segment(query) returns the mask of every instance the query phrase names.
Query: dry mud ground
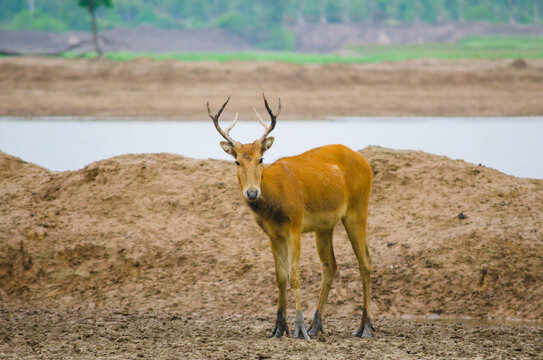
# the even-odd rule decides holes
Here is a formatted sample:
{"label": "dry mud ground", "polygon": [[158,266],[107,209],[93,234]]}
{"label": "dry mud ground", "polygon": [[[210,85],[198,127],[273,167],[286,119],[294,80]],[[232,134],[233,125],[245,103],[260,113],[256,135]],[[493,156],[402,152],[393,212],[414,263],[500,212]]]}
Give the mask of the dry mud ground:
{"label": "dry mud ground", "polygon": [[140,358],[163,359],[380,359],[388,358],[411,359],[541,359],[543,328],[524,325],[475,325],[461,321],[453,322],[429,322],[383,319],[377,321],[378,331],[372,339],[353,338],[348,331],[359,320],[352,317],[330,317],[326,335],[321,335],[309,342],[285,337],[279,340],[267,338],[270,325],[270,317],[230,315],[157,313],[122,311],[96,311],[80,310],[71,312],[30,309],[5,309],[0,306],[0,358],[71,358],[84,359],[107,358],[135,359]]}
{"label": "dry mud ground", "polygon": [[[543,180],[515,178],[486,167],[419,152],[370,147],[360,151],[372,164],[375,175],[369,214],[369,245],[373,259],[371,308],[378,331],[373,339],[354,339],[348,334],[356,328],[361,310],[361,288],[356,261],[342,227],[336,229],[334,244],[339,271],[332,288],[324,324],[327,333],[308,343],[292,339],[265,339],[273,324],[276,299],[272,258],[265,235],[259,230],[238,193],[234,167],[230,162],[191,159],[171,154],[125,155],[93,163],[78,171],[52,172],[0,152],[0,357],[55,358],[286,358],[300,359],[351,358],[541,358],[543,331],[541,325],[504,324],[500,325],[474,324],[460,320],[449,323],[397,319],[405,315],[540,320],[543,316]],[[303,309],[308,320],[312,317],[320,286],[320,268],[312,235],[304,235],[301,268]],[[292,297],[289,293],[289,324],[293,327]]]}
{"label": "dry mud ground", "polygon": [[205,102],[209,99],[216,108],[231,93],[232,100],[223,117],[229,118],[239,111],[241,119],[254,119],[253,106],[262,107],[261,92],[266,92],[270,98],[282,97],[283,104],[282,119],[321,119],[330,116],[482,116],[543,115],[543,61],[479,60],[454,61],[426,60],[377,64],[349,64],[303,65],[258,62],[190,63],[142,59],[126,62],[32,58],[0,58],[0,115],[32,116],[37,115],[91,115],[155,116],[200,120],[206,118]]}

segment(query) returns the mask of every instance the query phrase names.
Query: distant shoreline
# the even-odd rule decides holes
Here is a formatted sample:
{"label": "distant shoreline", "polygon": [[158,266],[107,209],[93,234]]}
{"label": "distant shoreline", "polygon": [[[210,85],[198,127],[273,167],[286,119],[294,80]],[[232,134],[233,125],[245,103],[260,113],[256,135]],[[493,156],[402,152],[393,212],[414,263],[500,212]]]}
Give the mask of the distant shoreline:
{"label": "distant shoreline", "polygon": [[[338,23],[293,25],[287,27],[295,39],[294,51],[321,54],[329,54],[341,52],[353,45],[370,44],[395,45],[441,43],[453,43],[468,37],[493,36],[543,36],[543,24],[493,24],[477,22],[453,22],[438,24],[427,23],[415,24],[383,24],[356,23],[342,24]],[[100,32],[111,41],[103,45],[105,51],[128,52],[151,52],[156,53],[179,52],[224,52],[257,51],[262,50],[242,38],[224,30],[215,28],[201,29],[165,29],[149,26],[141,26],[133,28],[120,28],[108,29]],[[75,42],[90,39],[91,33],[83,31],[49,32],[24,30],[18,31],[0,30],[0,49],[33,53],[58,51]],[[90,44],[86,50],[91,49]]]}
{"label": "distant shoreline", "polygon": [[543,60],[528,60],[520,62],[509,60],[415,60],[392,63],[366,64],[310,64],[302,65],[266,62],[228,62],[222,63],[139,60],[124,62],[100,61],[84,59],[36,58],[0,58],[0,116],[91,116],[158,117],[179,120],[204,120],[208,114],[204,104],[209,100],[211,107],[217,107],[231,94],[232,99],[223,116],[225,120],[233,118],[235,112],[239,112],[240,119],[254,119],[253,107],[263,108],[261,93],[265,92],[269,100],[275,105],[280,96],[283,107],[281,119],[316,120],[325,119],[332,115],[338,117],[359,116],[363,117],[386,116],[392,117],[463,116],[543,116],[543,106],[539,94],[543,93]]}

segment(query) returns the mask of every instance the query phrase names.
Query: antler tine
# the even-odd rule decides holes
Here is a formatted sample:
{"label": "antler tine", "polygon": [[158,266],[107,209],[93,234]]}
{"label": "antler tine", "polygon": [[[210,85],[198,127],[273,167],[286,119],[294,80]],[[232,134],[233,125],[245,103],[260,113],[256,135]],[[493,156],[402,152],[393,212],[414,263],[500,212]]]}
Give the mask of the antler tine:
{"label": "antler tine", "polygon": [[214,120],[218,120],[222,112],[228,103],[230,99],[231,96],[229,95],[226,101],[221,107],[218,112],[214,115],[211,114],[210,106],[209,105],[209,100],[207,103],[207,107],[209,116]]}
{"label": "antler tine", "polygon": [[262,95],[266,109],[271,118],[271,122],[270,126],[265,125],[265,124],[258,113],[257,114],[262,125],[266,127],[266,129],[264,133],[260,139],[261,142],[264,141],[269,134],[274,128],[276,124],[276,119],[279,114],[280,114],[281,110],[281,102],[279,97],[279,100],[278,109],[275,115],[272,110],[270,108],[267,100],[263,92]]}
{"label": "antler tine", "polygon": [[258,118],[261,125],[262,125],[266,130],[268,126],[264,121],[254,106],[253,109]]}
{"label": "antler tine", "polygon": [[277,113],[274,115],[268,104],[268,102],[266,98],[264,93],[262,93],[263,98],[265,105],[266,108],[271,118],[274,119],[280,114],[281,110],[281,102],[279,97],[278,103],[279,101]]}
{"label": "antler tine", "polygon": [[227,129],[226,127],[226,131],[225,131],[228,136],[231,129],[232,130],[236,124],[237,119],[238,121],[238,117],[239,113],[237,111],[234,119],[230,126]]}
{"label": "antler tine", "polygon": [[229,95],[226,101],[215,115],[212,115],[210,108],[209,101],[207,103],[208,114],[213,121],[214,125],[219,133],[230,143],[235,146],[236,142],[236,141],[232,139],[229,135],[229,131],[234,127],[238,118],[238,114],[237,112],[233,122],[226,130],[226,132],[221,129],[218,120],[222,112],[226,106],[230,99]]}

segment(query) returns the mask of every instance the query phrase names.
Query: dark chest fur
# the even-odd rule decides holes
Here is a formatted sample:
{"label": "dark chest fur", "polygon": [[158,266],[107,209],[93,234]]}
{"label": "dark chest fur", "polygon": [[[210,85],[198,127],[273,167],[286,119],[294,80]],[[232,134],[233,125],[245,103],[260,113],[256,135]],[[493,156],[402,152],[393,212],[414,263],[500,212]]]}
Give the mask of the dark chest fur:
{"label": "dark chest fur", "polygon": [[282,210],[280,206],[266,201],[262,199],[257,200],[252,202],[246,201],[251,210],[257,214],[264,219],[268,219],[274,222],[279,223],[284,223],[289,220],[287,214]]}

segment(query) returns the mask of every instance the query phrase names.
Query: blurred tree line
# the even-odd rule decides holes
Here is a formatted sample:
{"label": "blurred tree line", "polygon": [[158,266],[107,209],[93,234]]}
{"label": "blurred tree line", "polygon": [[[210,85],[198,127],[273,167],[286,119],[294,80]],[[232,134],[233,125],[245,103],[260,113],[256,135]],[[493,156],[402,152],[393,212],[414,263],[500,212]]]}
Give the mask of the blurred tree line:
{"label": "blurred tree line", "polygon": [[[451,21],[485,22],[492,23],[541,23],[540,11],[543,7],[543,0],[273,0],[113,0],[113,9],[102,8],[97,10],[99,25],[103,28],[140,26],[145,24],[163,28],[222,28],[264,48],[277,49],[289,49],[294,47],[294,37],[288,29],[289,25],[337,23],[375,23],[390,24],[415,23],[439,23]],[[0,0],[0,26],[5,29],[18,30],[25,29],[51,31],[83,30],[87,31],[91,28],[90,19],[85,9],[78,7],[78,0]]]}

